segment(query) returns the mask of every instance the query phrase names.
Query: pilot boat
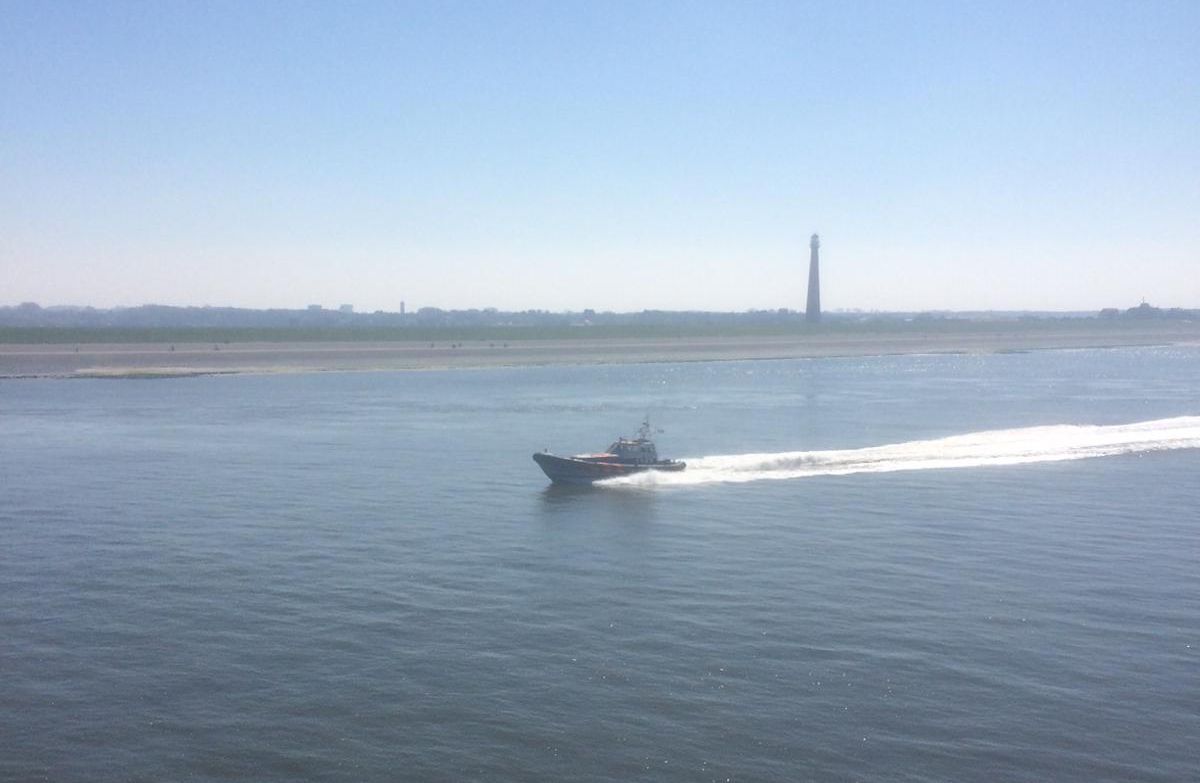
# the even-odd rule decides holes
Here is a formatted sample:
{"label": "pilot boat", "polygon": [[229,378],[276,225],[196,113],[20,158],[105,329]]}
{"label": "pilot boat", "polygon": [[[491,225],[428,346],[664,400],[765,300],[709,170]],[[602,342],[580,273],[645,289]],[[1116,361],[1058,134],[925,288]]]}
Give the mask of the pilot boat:
{"label": "pilot boat", "polygon": [[604,453],[559,456],[546,452],[535,453],[532,458],[553,482],[572,484],[588,484],[601,480],[649,471],[683,471],[687,464],[679,460],[663,460],[658,458],[655,445],[651,437],[652,431],[647,416],[634,438],[619,437]]}

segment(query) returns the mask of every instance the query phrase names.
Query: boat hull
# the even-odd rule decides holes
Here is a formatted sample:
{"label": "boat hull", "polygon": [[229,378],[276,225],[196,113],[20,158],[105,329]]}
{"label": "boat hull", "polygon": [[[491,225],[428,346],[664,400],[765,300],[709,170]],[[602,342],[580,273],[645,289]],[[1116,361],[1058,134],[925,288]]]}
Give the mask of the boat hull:
{"label": "boat hull", "polygon": [[589,484],[606,479],[652,471],[680,471],[686,467],[686,462],[667,460],[651,463],[636,464],[558,456],[540,452],[533,455],[533,459],[552,482],[568,484]]}

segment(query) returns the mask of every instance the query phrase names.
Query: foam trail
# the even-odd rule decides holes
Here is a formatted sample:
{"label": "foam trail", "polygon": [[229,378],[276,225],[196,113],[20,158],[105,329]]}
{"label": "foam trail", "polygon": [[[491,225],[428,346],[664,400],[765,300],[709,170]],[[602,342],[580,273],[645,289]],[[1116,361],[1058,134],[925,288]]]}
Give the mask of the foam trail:
{"label": "foam trail", "polygon": [[848,450],[812,451],[707,456],[687,459],[688,469],[679,473],[648,473],[602,482],[607,485],[648,486],[675,486],[727,482],[732,483],[865,473],[1028,464],[1174,449],[1200,448],[1200,416],[1186,416],[1128,424],[1098,426],[1058,425],[987,431],[934,439]]}

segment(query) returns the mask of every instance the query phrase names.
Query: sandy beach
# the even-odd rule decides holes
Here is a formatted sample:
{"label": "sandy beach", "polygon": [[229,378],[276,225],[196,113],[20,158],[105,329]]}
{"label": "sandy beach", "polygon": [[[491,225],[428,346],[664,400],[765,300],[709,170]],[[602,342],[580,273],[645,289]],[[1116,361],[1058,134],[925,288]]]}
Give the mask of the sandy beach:
{"label": "sandy beach", "polygon": [[638,338],[483,341],[294,342],[90,344],[0,344],[0,378],[152,378],[218,374],[421,370],[542,365],[714,361],[935,353],[981,353],[1151,345],[1200,344],[1200,324],[1178,321],[1091,323],[1049,322],[1042,324],[973,324],[961,329],[870,331],[833,331],[777,336]]}

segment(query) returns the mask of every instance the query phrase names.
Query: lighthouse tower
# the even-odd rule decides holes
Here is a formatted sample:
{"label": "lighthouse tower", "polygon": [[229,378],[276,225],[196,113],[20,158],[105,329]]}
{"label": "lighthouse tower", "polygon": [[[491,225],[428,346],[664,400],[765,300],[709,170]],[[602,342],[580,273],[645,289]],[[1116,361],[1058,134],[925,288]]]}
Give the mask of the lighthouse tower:
{"label": "lighthouse tower", "polygon": [[819,236],[814,233],[809,241],[811,250],[806,310],[806,321],[810,323],[819,323],[821,318],[820,299],[819,266],[819,251],[820,243]]}

